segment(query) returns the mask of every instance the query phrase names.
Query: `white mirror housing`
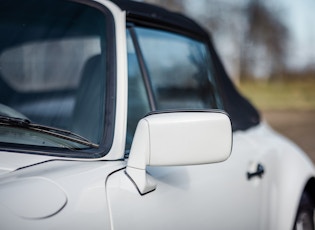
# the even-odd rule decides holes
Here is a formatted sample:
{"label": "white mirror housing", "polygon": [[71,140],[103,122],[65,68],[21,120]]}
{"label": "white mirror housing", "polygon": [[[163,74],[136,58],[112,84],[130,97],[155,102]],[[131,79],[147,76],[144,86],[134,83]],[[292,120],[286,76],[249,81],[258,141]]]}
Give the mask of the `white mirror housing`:
{"label": "white mirror housing", "polygon": [[176,166],[193,165],[215,163],[225,161],[230,155],[232,147],[232,132],[231,123],[228,115],[223,112],[216,111],[200,111],[178,112],[169,112],[149,115],[139,121],[131,148],[127,166],[126,173],[135,184],[140,194],[144,194],[154,190],[156,186],[151,178],[149,178],[146,172],[146,166]]}

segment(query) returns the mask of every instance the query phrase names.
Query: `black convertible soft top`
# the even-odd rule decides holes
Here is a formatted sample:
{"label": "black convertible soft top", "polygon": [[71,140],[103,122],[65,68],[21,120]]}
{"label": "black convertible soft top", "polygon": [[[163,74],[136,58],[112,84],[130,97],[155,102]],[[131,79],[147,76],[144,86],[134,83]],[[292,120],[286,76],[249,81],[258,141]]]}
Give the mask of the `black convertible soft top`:
{"label": "black convertible soft top", "polygon": [[111,0],[119,7],[126,12],[127,17],[127,21],[137,23],[143,25],[151,25],[157,27],[180,32],[207,42],[212,53],[215,66],[219,76],[217,78],[221,89],[221,93],[223,97],[224,107],[225,110],[229,115],[232,121],[233,130],[245,130],[260,123],[260,116],[258,112],[236,89],[226,72],[212,44],[210,34],[193,20],[179,13],[172,12],[160,7],[145,3],[126,0]]}
{"label": "black convertible soft top", "polygon": [[160,7],[153,5],[141,2],[137,2],[128,0],[111,0],[118,5],[121,9],[126,11],[127,17],[130,21],[140,22],[148,24],[152,23],[160,27],[164,27],[175,30],[179,30],[182,32],[186,32],[199,37],[204,38],[208,36],[208,33],[195,22],[187,17],[179,13],[172,12]]}

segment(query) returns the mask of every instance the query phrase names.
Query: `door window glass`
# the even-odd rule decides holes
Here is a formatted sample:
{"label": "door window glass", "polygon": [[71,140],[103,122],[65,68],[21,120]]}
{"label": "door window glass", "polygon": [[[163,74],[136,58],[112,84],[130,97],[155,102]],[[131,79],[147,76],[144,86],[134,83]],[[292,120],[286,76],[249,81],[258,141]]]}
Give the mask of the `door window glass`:
{"label": "door window glass", "polygon": [[196,40],[183,36],[169,32],[144,28],[136,28],[137,37],[146,63],[158,109],[201,109],[220,108],[221,106],[215,84],[213,70],[211,63],[211,59],[206,44]]}

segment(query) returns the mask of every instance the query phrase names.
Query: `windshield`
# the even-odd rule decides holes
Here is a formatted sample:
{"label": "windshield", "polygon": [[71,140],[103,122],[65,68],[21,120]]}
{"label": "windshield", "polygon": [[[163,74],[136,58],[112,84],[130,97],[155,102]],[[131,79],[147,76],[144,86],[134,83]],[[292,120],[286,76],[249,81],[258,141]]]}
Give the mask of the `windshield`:
{"label": "windshield", "polygon": [[[105,137],[104,128],[109,121],[105,118],[114,103],[106,103],[107,88],[110,88],[108,77],[109,68],[106,64],[110,58],[108,48],[112,46],[109,31],[111,19],[106,9],[100,10],[94,7],[68,1],[52,0],[31,1],[25,0],[6,0],[1,2],[0,13],[0,115],[10,117],[26,119],[34,123],[69,131],[83,137],[97,146],[107,141]],[[26,131],[25,128],[2,125],[0,129],[0,145],[7,147],[13,144],[17,147],[22,148],[33,146],[44,148],[60,148],[89,149],[90,147],[66,140],[55,136],[52,138],[40,132]]]}

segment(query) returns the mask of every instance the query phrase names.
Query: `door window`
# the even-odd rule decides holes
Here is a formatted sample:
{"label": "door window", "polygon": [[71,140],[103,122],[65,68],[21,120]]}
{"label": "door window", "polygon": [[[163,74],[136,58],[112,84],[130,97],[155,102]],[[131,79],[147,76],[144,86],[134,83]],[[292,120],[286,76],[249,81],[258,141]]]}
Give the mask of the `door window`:
{"label": "door window", "polygon": [[205,43],[181,35],[159,30],[144,28],[136,28],[135,30],[138,38],[140,47],[146,64],[156,102],[157,109],[199,109],[222,108],[220,103],[214,79],[213,69],[211,63],[211,58]]}

